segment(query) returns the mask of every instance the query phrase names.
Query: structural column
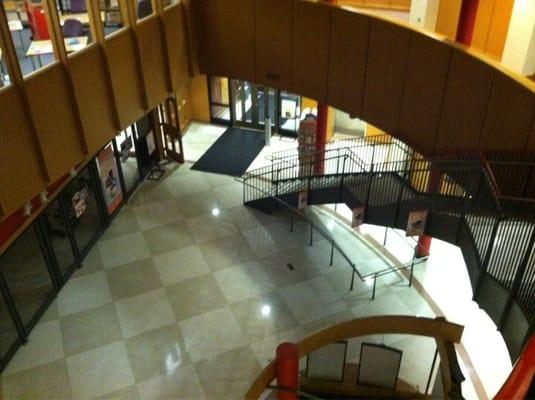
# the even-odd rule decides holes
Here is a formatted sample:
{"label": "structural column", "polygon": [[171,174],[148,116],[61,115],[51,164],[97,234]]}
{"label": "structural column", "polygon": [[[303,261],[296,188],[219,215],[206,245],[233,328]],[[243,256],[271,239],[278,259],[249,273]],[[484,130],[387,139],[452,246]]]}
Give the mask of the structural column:
{"label": "structural column", "polygon": [[[432,194],[440,190],[440,187],[442,179],[442,175],[439,170],[433,168],[433,164],[431,162],[431,168],[427,185],[427,193]],[[416,252],[417,257],[425,257],[430,255],[430,249],[432,237],[427,235],[421,235],[419,238],[417,247]]]}
{"label": "structural column", "polygon": [[299,385],[299,352],[296,344],[286,342],[279,345],[276,350],[276,368],[277,386],[281,388],[281,390],[277,390],[277,400],[297,400],[298,398],[297,392]]}
{"label": "structural column", "polygon": [[[324,157],[323,153],[325,150],[327,140],[328,130],[328,119],[329,105],[319,102],[318,101],[317,112],[317,124],[316,139],[315,143],[316,147],[316,153],[318,154],[318,158],[315,164],[316,174],[324,174]],[[322,0],[323,2],[331,4],[338,4],[338,0]]]}

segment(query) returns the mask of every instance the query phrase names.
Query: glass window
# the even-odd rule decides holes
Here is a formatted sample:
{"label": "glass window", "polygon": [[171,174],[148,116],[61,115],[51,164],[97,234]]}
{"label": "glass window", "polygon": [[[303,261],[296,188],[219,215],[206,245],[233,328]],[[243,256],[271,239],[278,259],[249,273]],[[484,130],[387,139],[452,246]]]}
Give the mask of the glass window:
{"label": "glass window", "polygon": [[23,323],[26,326],[30,325],[33,319],[55,289],[40,245],[35,225],[25,231],[0,259],[0,270],[4,276],[10,293]]}
{"label": "glass window", "polygon": [[153,14],[151,0],[137,0],[137,19],[139,20],[144,18]]}
{"label": "glass window", "polygon": [[72,53],[80,50],[84,48],[93,41],[90,31],[89,17],[86,2],[86,0],[56,0],[61,3],[63,7],[59,7],[59,18],[61,26],[61,30],[65,44],[67,53]]}
{"label": "glass window", "polygon": [[75,257],[73,248],[69,239],[69,232],[63,221],[60,210],[60,199],[58,198],[46,209],[41,218],[44,228],[47,237],[52,246],[59,270],[62,277],[67,278],[69,274],[75,267]]}
{"label": "glass window", "polygon": [[18,0],[2,0],[7,14],[9,25],[14,46],[16,50],[22,74],[26,75],[34,71],[55,61],[55,56],[54,54],[46,20],[44,7],[41,2],[30,0],[26,1]]}
{"label": "glass window", "polygon": [[119,133],[116,137],[116,149],[119,158],[125,185],[125,189],[129,193],[133,190],[139,181],[140,177],[138,163],[134,141],[135,141],[133,129],[132,127],[128,127],[127,129]]}
{"label": "glass window", "polygon": [[106,36],[123,27],[123,22],[118,0],[99,0],[99,8],[101,13],[101,17],[104,23],[104,30]]}
{"label": "glass window", "polygon": [[75,240],[79,250],[82,255],[86,253],[93,241],[101,231],[103,227],[103,223],[97,200],[97,189],[95,181],[91,177],[88,166],[68,185],[63,194],[67,207],[67,213],[68,221],[74,233]]}
{"label": "glass window", "polygon": [[280,131],[293,132],[297,133],[299,127],[301,116],[301,96],[293,94],[283,91],[281,91],[280,96]]}
{"label": "glass window", "polygon": [[18,332],[15,324],[8,309],[4,299],[0,293],[0,358],[3,358],[9,351],[13,344],[17,341],[18,337]]}

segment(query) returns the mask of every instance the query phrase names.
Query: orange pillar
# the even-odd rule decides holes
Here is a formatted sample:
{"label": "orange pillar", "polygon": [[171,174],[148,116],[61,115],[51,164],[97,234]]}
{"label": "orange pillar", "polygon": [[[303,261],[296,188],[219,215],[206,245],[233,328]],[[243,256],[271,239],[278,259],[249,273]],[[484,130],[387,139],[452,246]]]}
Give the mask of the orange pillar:
{"label": "orange pillar", "polygon": [[[434,169],[431,164],[431,169],[427,187],[427,193],[432,194],[440,189],[442,174],[438,170]],[[427,235],[421,235],[419,238],[417,247],[416,251],[417,257],[425,257],[430,255],[431,237]]]}
{"label": "orange pillar", "polygon": [[297,344],[286,342],[279,345],[276,350],[276,368],[277,386],[287,390],[277,390],[277,400],[297,400],[298,396],[297,392],[299,384],[298,378],[299,362]]}

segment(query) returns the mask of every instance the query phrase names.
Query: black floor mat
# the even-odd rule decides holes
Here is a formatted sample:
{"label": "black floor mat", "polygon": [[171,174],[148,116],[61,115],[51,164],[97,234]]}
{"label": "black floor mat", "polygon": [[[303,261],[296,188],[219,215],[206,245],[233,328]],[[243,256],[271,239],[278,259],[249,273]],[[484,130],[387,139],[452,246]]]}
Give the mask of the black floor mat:
{"label": "black floor mat", "polygon": [[197,170],[234,176],[242,176],[250,165],[261,151],[265,144],[265,138],[263,132],[247,130],[238,128],[231,127],[224,132],[217,140],[195,164],[191,168]]}

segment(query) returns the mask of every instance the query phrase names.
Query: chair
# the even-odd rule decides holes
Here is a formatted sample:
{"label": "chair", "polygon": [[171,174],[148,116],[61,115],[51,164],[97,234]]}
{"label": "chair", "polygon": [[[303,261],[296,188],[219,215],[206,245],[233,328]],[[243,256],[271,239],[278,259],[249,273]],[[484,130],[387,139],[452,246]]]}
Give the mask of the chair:
{"label": "chair", "polygon": [[85,0],[71,0],[70,3],[70,13],[84,13],[87,11],[86,6]]}
{"label": "chair", "polygon": [[150,1],[148,0],[140,0],[138,4],[138,19],[141,19],[152,14],[152,6]]}
{"label": "chair", "polygon": [[75,19],[66,19],[62,28],[62,30],[64,38],[69,38],[83,36],[83,26],[81,22],[79,20]]}

